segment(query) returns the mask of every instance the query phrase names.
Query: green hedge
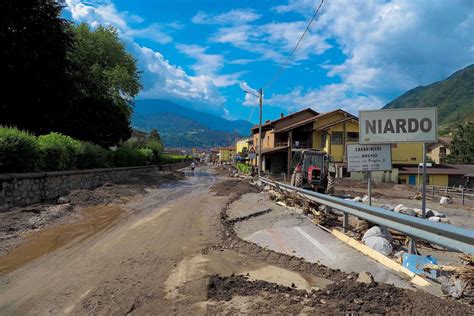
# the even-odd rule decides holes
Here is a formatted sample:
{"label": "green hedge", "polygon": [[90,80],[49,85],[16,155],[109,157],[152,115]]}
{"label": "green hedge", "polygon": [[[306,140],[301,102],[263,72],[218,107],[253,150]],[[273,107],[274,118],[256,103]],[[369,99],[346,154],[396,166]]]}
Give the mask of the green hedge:
{"label": "green hedge", "polygon": [[40,152],[36,137],[26,132],[14,128],[2,127],[0,125],[0,172],[4,173],[11,172],[28,172],[36,170],[36,165],[40,160]]}
{"label": "green hedge", "polygon": [[37,137],[26,132],[13,128],[0,126],[0,173],[30,172],[39,171],[52,171],[114,167],[120,167],[175,163],[191,159],[187,156],[162,154],[162,145],[158,142],[151,140],[145,143],[131,142],[126,142],[120,147],[114,151],[106,149],[94,144],[83,142],[55,132]]}

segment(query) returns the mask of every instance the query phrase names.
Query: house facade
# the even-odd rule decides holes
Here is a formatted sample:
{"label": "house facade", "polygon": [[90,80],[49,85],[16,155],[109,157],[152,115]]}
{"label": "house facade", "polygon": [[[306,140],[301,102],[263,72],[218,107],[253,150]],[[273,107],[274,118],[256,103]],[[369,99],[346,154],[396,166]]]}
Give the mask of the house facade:
{"label": "house facade", "polygon": [[451,138],[445,137],[438,137],[438,142],[430,144],[428,147],[427,155],[431,160],[437,164],[444,164],[446,161],[446,156],[450,154],[451,152],[450,148],[452,140]]}
{"label": "house facade", "polygon": [[[348,173],[346,150],[348,144],[359,143],[359,121],[357,117],[341,109],[323,113],[318,113],[311,109],[305,109],[287,116],[282,115],[277,120],[265,122],[262,126],[262,171],[277,174],[285,174],[290,177],[292,160],[295,152],[304,149],[313,149],[323,151],[331,156],[336,168],[336,177],[349,177],[359,180],[365,178],[365,173],[356,172]],[[416,166],[422,161],[423,143],[399,143],[392,145],[392,170],[373,172],[373,180],[383,182],[398,182],[398,170],[403,166]],[[258,153],[259,135],[257,125],[252,130],[253,147]],[[258,165],[258,154],[256,159],[252,160],[253,164]]]}

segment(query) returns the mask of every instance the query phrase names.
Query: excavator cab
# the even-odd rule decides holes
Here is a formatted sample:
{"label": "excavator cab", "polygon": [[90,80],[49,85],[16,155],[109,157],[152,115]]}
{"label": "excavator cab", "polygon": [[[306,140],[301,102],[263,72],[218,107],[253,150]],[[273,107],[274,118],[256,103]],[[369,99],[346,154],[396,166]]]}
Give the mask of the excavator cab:
{"label": "excavator cab", "polygon": [[[329,168],[332,161],[331,157],[324,152],[316,150],[304,149],[305,150],[296,151],[293,156],[291,170],[292,174],[291,181],[291,185],[313,190],[322,193],[328,193],[328,181],[333,186],[334,181],[329,181],[333,175],[330,172]],[[331,187],[330,189],[331,193],[333,190]]]}

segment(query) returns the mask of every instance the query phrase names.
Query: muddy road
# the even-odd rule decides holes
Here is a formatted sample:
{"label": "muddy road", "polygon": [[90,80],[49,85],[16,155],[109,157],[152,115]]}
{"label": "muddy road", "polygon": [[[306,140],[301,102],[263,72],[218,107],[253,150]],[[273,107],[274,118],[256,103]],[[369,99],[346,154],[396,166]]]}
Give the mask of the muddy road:
{"label": "muddy road", "polygon": [[[229,178],[213,169],[200,167],[193,176],[189,175],[184,180],[167,183],[127,202],[114,220],[92,234],[69,240],[53,251],[0,276],[0,314],[16,315],[73,314],[115,314],[164,314],[267,313],[344,313],[348,312],[371,313],[393,313],[468,314],[473,311],[470,306],[434,297],[428,294],[377,283],[363,284],[356,282],[357,274],[348,274],[297,258],[265,249],[239,238],[233,228],[236,220],[229,220],[226,212],[239,197],[258,190],[243,181]],[[107,207],[117,207],[110,203]]]}

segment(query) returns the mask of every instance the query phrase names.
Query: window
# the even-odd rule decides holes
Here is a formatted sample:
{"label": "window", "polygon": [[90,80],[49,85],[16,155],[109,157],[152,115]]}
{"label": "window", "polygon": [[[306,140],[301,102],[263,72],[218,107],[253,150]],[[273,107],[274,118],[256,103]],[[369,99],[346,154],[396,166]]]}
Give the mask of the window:
{"label": "window", "polygon": [[440,147],[440,151],[439,149],[440,153],[441,154],[446,154],[446,147]]}
{"label": "window", "polygon": [[347,135],[347,141],[350,142],[358,142],[359,140],[359,133],[357,132],[348,132]]}
{"label": "window", "polygon": [[271,137],[267,136],[267,146],[270,146],[270,138]]}
{"label": "window", "polygon": [[325,133],[324,132],[321,136],[321,147],[324,148],[326,146],[327,134]]}
{"label": "window", "polygon": [[343,134],[342,132],[333,132],[331,136],[331,144],[339,145],[342,144]]}

